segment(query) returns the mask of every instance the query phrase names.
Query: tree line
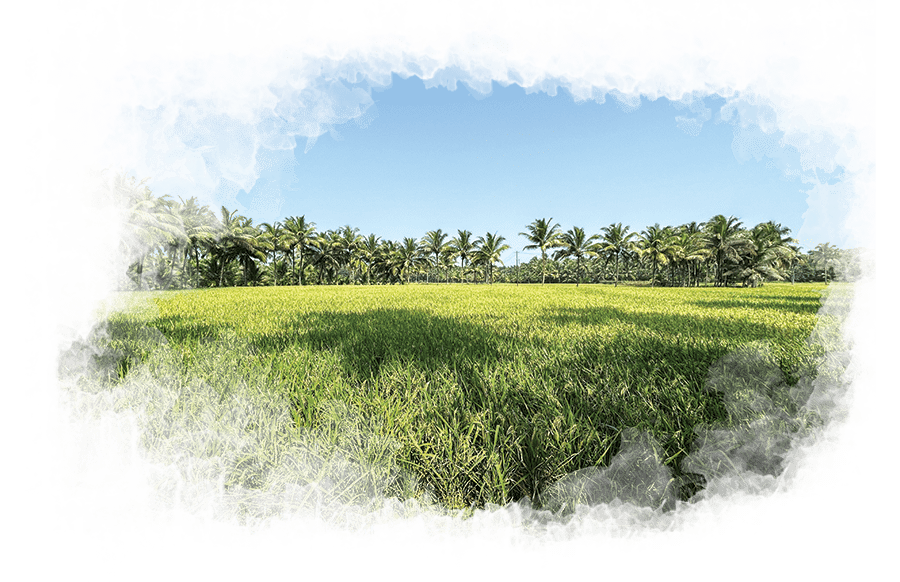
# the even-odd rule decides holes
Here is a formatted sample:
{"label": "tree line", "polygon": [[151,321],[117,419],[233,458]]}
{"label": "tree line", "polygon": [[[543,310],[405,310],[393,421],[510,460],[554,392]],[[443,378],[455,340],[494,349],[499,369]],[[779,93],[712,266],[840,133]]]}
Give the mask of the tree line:
{"label": "tree line", "polygon": [[154,195],[144,183],[119,175],[114,180],[113,192],[127,213],[122,248],[128,266],[121,287],[136,289],[171,289],[244,285],[369,284],[405,284],[416,282],[598,283],[643,282],[653,286],[758,286],[767,281],[831,281],[837,277],[852,278],[859,274],[857,251],[844,251],[824,242],[804,254],[789,229],[770,221],[746,229],[738,218],[718,215],[704,222],[662,227],[657,223],[638,232],[616,222],[591,235],[578,226],[565,231],[551,219],[536,219],[520,233],[528,242],[521,251],[534,251],[534,256],[524,264],[504,265],[501,256],[511,248],[503,235],[488,232],[481,236],[459,229],[455,237],[437,228],[420,238],[406,237],[398,241],[383,239],[373,234],[364,236],[350,226],[321,231],[303,216],[290,216],[279,222],[254,224],[252,220],[222,206],[218,215],[192,197],[185,201]]}

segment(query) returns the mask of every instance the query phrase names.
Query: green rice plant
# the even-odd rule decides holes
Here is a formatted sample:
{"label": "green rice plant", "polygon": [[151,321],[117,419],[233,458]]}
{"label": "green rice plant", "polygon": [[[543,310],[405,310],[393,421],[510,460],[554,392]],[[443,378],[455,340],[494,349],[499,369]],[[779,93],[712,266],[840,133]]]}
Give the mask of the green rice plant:
{"label": "green rice plant", "polygon": [[[213,459],[224,489],[243,492],[305,491],[296,503],[367,503],[380,496],[435,501],[452,510],[527,499],[547,508],[570,508],[574,502],[616,498],[667,508],[702,489],[704,465],[695,454],[689,468],[682,463],[699,449],[697,438],[761,421],[780,423],[779,436],[798,430],[809,383],[821,365],[822,343],[807,341],[816,326],[822,285],[769,285],[757,289],[499,285],[474,285],[226,288],[123,296],[129,304],[109,310],[91,336],[70,349],[60,358],[60,374],[84,393],[121,392],[131,385],[158,386],[142,396],[121,397],[119,407],[145,408],[144,439],[148,449],[198,459]],[[738,371],[749,387],[723,390],[711,366],[751,345],[766,365],[748,364]],[[621,463],[632,456],[641,468],[643,494],[621,475],[638,474]],[[219,426],[217,439],[184,440],[204,427]]]}

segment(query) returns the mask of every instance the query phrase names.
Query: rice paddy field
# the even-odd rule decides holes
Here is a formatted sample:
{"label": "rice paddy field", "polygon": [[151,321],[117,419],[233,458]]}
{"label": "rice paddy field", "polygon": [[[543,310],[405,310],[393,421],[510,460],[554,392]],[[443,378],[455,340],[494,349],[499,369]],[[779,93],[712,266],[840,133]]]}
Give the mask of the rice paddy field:
{"label": "rice paddy field", "polygon": [[378,498],[417,500],[453,510],[528,501],[538,507],[560,510],[568,504],[620,498],[657,508],[692,499],[725,466],[776,475],[789,440],[813,429],[818,419],[806,404],[825,348],[810,339],[825,288],[822,284],[772,284],[759,288],[668,288],[546,285],[430,285],[231,288],[123,294],[88,338],[63,353],[59,367],[73,398],[87,407],[101,401],[110,409],[134,411],[149,458],[173,467],[172,487],[212,487],[245,509],[261,498],[299,504],[323,497],[350,504]]}

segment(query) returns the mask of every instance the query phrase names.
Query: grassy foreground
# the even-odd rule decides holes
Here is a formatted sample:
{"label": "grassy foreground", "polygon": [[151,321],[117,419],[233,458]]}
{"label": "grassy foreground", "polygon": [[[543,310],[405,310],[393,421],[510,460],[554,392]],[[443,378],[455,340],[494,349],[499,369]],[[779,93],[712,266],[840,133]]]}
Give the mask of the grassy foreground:
{"label": "grassy foreground", "polygon": [[[564,476],[580,469],[608,466],[628,434],[647,433],[657,461],[670,469],[677,497],[688,499],[701,485],[681,466],[702,427],[732,426],[737,421],[721,395],[704,389],[711,367],[725,355],[751,342],[765,342],[786,395],[800,376],[813,373],[816,347],[805,342],[813,329],[824,284],[775,284],[756,289],[434,284],[398,286],[224,288],[182,292],[129,294],[130,307],[112,313],[85,344],[62,357],[61,368],[84,392],[117,394],[116,407],[143,406],[144,442],[152,450],[190,449],[195,474],[203,467],[222,476],[222,487],[264,492],[286,474],[309,483],[331,483],[331,495],[346,500],[373,494],[435,500],[454,509],[524,499],[547,504],[547,492]],[[780,405],[796,409],[800,404],[785,397]],[[78,359],[90,353],[88,365]]]}

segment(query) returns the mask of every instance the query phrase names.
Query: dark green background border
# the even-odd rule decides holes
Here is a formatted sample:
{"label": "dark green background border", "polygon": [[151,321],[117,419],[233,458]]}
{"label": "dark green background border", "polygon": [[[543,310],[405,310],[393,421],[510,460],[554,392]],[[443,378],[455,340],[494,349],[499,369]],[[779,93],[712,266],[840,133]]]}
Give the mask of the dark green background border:
{"label": "dark green background border", "polygon": [[[737,525],[721,537],[654,550],[623,554],[616,550],[579,547],[573,558],[547,555],[547,568],[541,569],[542,556],[476,547],[468,551],[457,568],[455,556],[438,548],[379,544],[347,553],[336,539],[298,540],[288,547],[264,542],[257,550],[200,544],[169,531],[162,552],[144,549],[137,534],[122,537],[125,546],[115,551],[125,559],[108,565],[97,558],[98,542],[82,533],[79,521],[72,532],[56,515],[48,481],[52,451],[48,439],[32,440],[45,430],[50,398],[45,391],[25,401],[23,394],[49,368],[50,336],[55,327],[46,284],[35,307],[8,288],[7,317],[14,322],[3,335],[8,371],[26,367],[33,345],[22,342],[21,330],[27,339],[34,334],[28,311],[34,310],[44,340],[36,375],[4,389],[3,421],[5,459],[3,545],[4,578],[11,580],[152,580],[162,577],[173,580],[246,580],[276,576],[347,579],[484,577],[497,578],[551,576],[600,578],[626,576],[640,580],[655,575],[671,578],[787,579],[800,576],[818,579],[873,578],[895,569],[895,472],[896,415],[887,375],[893,377],[892,357],[882,361],[882,392],[869,398],[870,420],[855,432],[858,446],[850,455],[863,473],[842,476],[851,485],[787,506],[771,506],[760,525]],[[45,190],[41,204],[31,206],[25,190],[31,186],[24,169],[30,155],[24,141],[53,117],[54,89],[40,90],[41,104],[31,108],[24,62],[33,47],[39,55],[39,79],[46,79],[49,57],[66,25],[52,1],[39,0],[4,8],[7,25],[18,34],[4,36],[4,168],[12,206],[5,216],[13,234],[7,264],[25,264],[26,272],[39,277],[46,266],[62,258],[47,230],[50,211]],[[878,147],[884,160],[898,152],[890,131],[896,112],[883,115]],[[878,9],[878,31],[890,33],[898,8],[897,3],[883,1]],[[882,61],[880,94],[893,96],[897,72],[892,59]],[[893,289],[893,256],[882,254],[881,289]],[[38,168],[45,168],[55,141],[44,131]],[[894,36],[882,36],[882,55],[891,54]],[[883,199],[881,216],[893,216],[894,200]],[[882,305],[882,323],[891,326],[893,307]],[[879,353],[891,356],[894,348],[889,334]],[[39,478],[45,483],[38,493],[25,493]],[[415,5],[430,9],[429,2],[415,1]],[[81,23],[92,19],[89,9]],[[27,245],[24,238],[38,233]],[[449,3],[433,3],[440,10]]]}

